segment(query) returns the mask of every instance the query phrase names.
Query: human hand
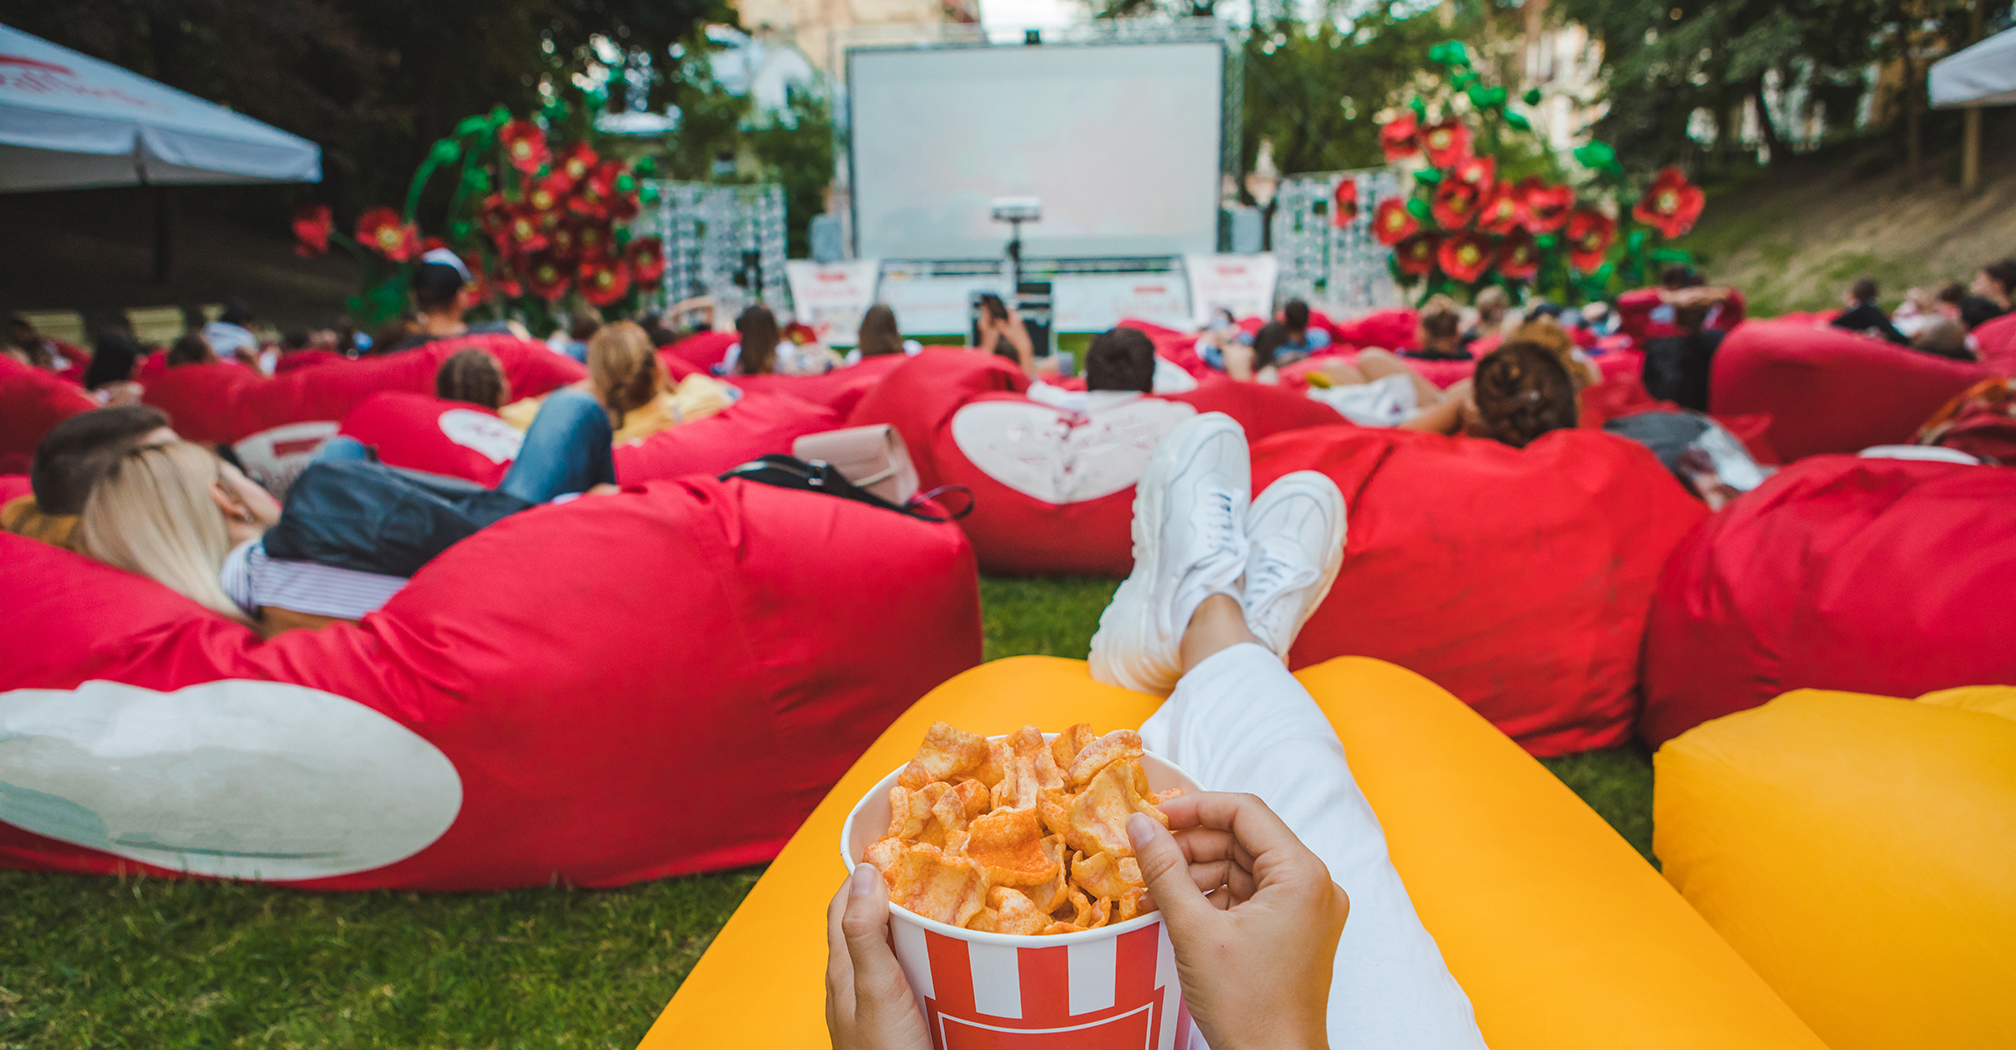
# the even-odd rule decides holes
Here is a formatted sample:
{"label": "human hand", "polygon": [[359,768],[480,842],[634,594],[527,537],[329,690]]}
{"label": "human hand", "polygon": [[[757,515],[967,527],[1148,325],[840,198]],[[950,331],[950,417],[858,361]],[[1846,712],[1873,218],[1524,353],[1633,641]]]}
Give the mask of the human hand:
{"label": "human hand", "polygon": [[834,1050],[933,1050],[924,1018],[888,941],[890,916],[886,882],[872,864],[859,864],[830,902],[828,912],[829,963],[826,976],[826,1019]]}
{"label": "human hand", "polygon": [[1128,820],[1128,835],[1171,939],[1188,1010],[1215,1050],[1327,1048],[1326,1017],[1335,953],[1348,916],[1350,901],[1323,864],[1260,799],[1247,794],[1201,793],[1161,802],[1169,829],[1139,813]]}

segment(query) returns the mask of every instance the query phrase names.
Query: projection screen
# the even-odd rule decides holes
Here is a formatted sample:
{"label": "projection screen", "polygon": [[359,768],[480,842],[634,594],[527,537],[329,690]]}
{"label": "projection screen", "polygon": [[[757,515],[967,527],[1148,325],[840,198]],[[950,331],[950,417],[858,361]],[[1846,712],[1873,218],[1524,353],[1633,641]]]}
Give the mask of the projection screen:
{"label": "projection screen", "polygon": [[1024,257],[1082,258],[1171,255],[1217,249],[1224,54],[1219,42],[1146,44],[1078,44],[849,51],[848,82],[856,252],[863,258],[934,260],[1000,258],[1010,230],[990,220],[990,202],[996,197],[1033,196],[1042,200],[1042,220],[1024,228]]}

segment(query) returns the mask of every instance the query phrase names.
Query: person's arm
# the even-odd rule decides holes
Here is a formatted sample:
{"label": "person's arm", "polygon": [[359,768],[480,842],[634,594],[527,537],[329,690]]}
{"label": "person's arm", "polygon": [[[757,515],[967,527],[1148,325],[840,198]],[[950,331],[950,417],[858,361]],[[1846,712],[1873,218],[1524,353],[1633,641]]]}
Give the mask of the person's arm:
{"label": "person's arm", "polygon": [[1025,376],[1035,377],[1035,359],[1032,341],[1025,326],[1014,307],[1009,306],[1008,315],[1000,330],[1001,337],[1006,339],[1015,351],[1019,366]]}
{"label": "person's arm", "polygon": [[1471,380],[1465,379],[1441,392],[1439,401],[1425,408],[1413,418],[1398,424],[1397,428],[1449,435],[1455,435],[1462,431],[1465,422],[1464,411],[1471,398]]}

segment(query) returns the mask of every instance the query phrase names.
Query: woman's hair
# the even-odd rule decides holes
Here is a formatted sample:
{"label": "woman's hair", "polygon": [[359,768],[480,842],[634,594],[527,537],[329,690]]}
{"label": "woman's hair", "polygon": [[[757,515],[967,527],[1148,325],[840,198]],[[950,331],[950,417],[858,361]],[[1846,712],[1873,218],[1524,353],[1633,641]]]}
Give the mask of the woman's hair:
{"label": "woman's hair", "polygon": [[1578,388],[1593,385],[1600,377],[1589,364],[1574,357],[1575,343],[1553,316],[1543,315],[1527,321],[1518,326],[1509,337],[1508,342],[1524,342],[1538,345],[1552,353],[1567,371]]}
{"label": "woman's hair", "polygon": [[470,403],[493,409],[499,408],[510,401],[510,387],[502,365],[494,355],[478,348],[469,348],[457,352],[446,359],[437,370],[436,393],[439,398]]}
{"label": "woman's hair", "polygon": [[92,391],[110,383],[126,381],[132,377],[134,367],[140,355],[140,349],[132,338],[120,332],[107,332],[98,337],[92,359],[84,374],[84,386]]}
{"label": "woman's hair", "polygon": [[902,338],[893,310],[886,305],[878,303],[870,308],[864,315],[860,325],[857,345],[862,358],[902,353]]}
{"label": "woman's hair", "polygon": [[1965,328],[1957,321],[1944,317],[1937,317],[1921,327],[1911,338],[1911,346],[1917,349],[1951,357],[1972,357],[1967,353]]}
{"label": "woman's hair", "polygon": [[1256,331],[1253,341],[1254,357],[1252,366],[1256,373],[1272,364],[1279,349],[1289,341],[1289,332],[1286,326],[1279,322],[1269,321]]}
{"label": "woman's hair", "polygon": [[591,382],[595,395],[610,413],[612,425],[620,429],[624,414],[650,403],[663,387],[664,370],[648,335],[635,322],[621,321],[601,327],[588,341],[587,356]]}
{"label": "woman's hair", "polygon": [[242,622],[246,615],[224,592],[217,578],[232,545],[222,514],[208,490],[220,478],[220,460],[196,443],[178,442],[136,448],[111,465],[86,498],[78,528],[79,549],[112,566],[143,574],[212,610]]}
{"label": "woman's hair", "polygon": [[776,350],[781,340],[777,319],[769,308],[758,304],[747,308],[736,319],[736,328],[740,337],[740,351],[737,367],[738,374],[749,375],[768,374],[774,371]]}
{"label": "woman's hair", "polygon": [[1510,307],[1510,297],[1504,288],[1494,285],[1481,290],[1475,298],[1474,305],[1478,313],[1478,321],[1480,329],[1486,326],[1495,326],[1503,319]]}
{"label": "woman's hair", "polygon": [[217,355],[205,338],[198,333],[188,333],[177,339],[167,352],[165,363],[167,367],[216,362]]}
{"label": "woman's hair", "polygon": [[1485,436],[1521,449],[1548,431],[1576,427],[1578,419],[1577,395],[1568,374],[1553,351],[1535,343],[1513,340],[1487,355],[1478,364],[1473,380],[1473,397]]}
{"label": "woman's hair", "polygon": [[1459,306],[1446,295],[1435,295],[1418,312],[1418,322],[1428,338],[1436,340],[1454,340],[1459,334],[1461,319]]}

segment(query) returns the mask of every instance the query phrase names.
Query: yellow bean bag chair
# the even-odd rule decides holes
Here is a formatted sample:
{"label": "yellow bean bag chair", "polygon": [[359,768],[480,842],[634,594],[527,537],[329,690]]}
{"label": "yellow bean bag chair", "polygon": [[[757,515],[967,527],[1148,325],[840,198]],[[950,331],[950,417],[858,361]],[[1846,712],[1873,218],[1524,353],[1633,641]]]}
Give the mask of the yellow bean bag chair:
{"label": "yellow bean bag chair", "polygon": [[1656,755],[1655,848],[1668,879],[1833,1050],[1921,1047],[1961,1050],[2016,1047],[2016,688],[1949,689],[1910,701],[1852,693],[1798,689],[1757,708],[1704,723],[1666,744]]}
{"label": "yellow bean bag chair", "polygon": [[[1385,827],[1391,854],[1425,924],[1472,1001],[1486,1041],[1496,1050],[1618,1050],[1622,1048],[1822,1048],[1822,1044],[1706,923],[1598,816],[1513,742],[1447,692],[1400,666],[1345,656],[1298,673],[1338,729],[1356,777]],[[1156,708],[1156,698],[1092,682],[1083,662],[1023,656],[987,664],[940,685],[899,718],[841,780],[774,862],[692,972],[641,1045],[648,1050],[709,1046],[800,1049],[828,1045],[823,1013],[824,907],[846,875],[834,851],[842,820],[863,792],[909,758],[934,719],[988,735],[1032,723],[1049,729],[1087,720],[1100,729],[1138,725]]]}

